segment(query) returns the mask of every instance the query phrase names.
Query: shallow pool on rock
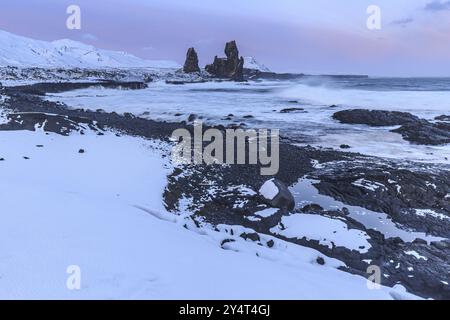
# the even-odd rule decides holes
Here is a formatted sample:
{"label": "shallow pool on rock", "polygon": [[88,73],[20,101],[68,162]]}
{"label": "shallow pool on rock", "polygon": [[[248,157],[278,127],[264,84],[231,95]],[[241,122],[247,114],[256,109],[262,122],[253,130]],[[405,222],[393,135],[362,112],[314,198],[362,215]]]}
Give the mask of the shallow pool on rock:
{"label": "shallow pool on rock", "polygon": [[314,185],[320,181],[309,179],[302,179],[290,189],[296,200],[297,206],[300,209],[309,204],[317,204],[326,210],[337,210],[346,207],[350,212],[349,216],[362,224],[368,229],[372,229],[381,232],[387,238],[399,237],[406,242],[411,242],[418,238],[423,239],[429,242],[443,240],[443,238],[436,237],[428,235],[422,232],[414,232],[401,229],[384,213],[372,211],[361,207],[347,205],[344,203],[336,200],[329,196],[321,195]]}

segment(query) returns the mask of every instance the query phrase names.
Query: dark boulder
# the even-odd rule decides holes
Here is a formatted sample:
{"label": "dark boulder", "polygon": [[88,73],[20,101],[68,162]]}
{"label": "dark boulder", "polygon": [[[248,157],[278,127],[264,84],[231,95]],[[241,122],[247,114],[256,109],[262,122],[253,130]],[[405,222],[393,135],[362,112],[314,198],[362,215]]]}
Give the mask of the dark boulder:
{"label": "dark boulder", "polygon": [[188,117],[188,122],[192,122],[196,120],[198,117],[196,114],[190,114]]}
{"label": "dark boulder", "polygon": [[269,248],[273,248],[275,244],[276,243],[272,240],[270,240],[267,242],[267,245]]}
{"label": "dark boulder", "polygon": [[183,69],[184,72],[187,73],[191,73],[200,72],[200,69],[198,63],[199,63],[198,56],[194,48],[189,48],[187,52],[186,59]]}
{"label": "dark boulder", "polygon": [[239,236],[245,240],[250,240],[254,242],[260,241],[260,237],[259,236],[257,233],[244,233]]}
{"label": "dark boulder", "polygon": [[272,207],[281,209],[285,211],[291,211],[295,209],[295,200],[292,194],[288,188],[284,183],[277,179],[272,179],[265,182],[259,191],[260,195],[264,198],[265,202]]}
{"label": "dark boulder", "polygon": [[412,122],[416,122],[420,120],[419,118],[409,113],[396,111],[374,110],[356,109],[351,110],[347,110],[336,112],[332,117],[342,123],[349,124],[365,124],[371,126],[377,127],[382,126],[390,126],[401,125]]}
{"label": "dark boulder", "polygon": [[235,41],[231,41],[226,44],[225,50],[226,58],[221,58],[215,57],[213,64],[208,65],[205,67],[206,71],[218,78],[223,78],[230,79],[236,81],[244,81],[244,58],[239,56],[239,52]]}
{"label": "dark boulder", "polygon": [[316,260],[317,264],[321,265],[321,266],[325,265],[325,261],[323,257],[318,257]]}

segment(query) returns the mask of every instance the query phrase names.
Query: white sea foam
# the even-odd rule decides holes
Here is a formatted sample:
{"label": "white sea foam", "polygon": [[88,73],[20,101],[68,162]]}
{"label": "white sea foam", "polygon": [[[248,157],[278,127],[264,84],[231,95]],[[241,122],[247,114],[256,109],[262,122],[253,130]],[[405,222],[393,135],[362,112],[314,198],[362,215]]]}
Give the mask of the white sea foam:
{"label": "white sea foam", "polygon": [[[450,97],[450,91],[383,91],[346,89],[314,84],[314,86],[290,81],[271,82],[265,81],[257,83],[253,82],[248,83],[214,82],[191,84],[180,86],[169,85],[162,82],[152,82],[147,90],[137,90],[87,89],[48,95],[49,100],[64,102],[73,108],[103,109],[109,112],[114,111],[120,113],[130,112],[136,115],[158,120],[179,121],[186,120],[191,113],[201,116],[206,123],[238,124],[243,122],[252,127],[279,128],[282,134],[294,137],[301,143],[336,148],[346,143],[352,147],[351,151],[370,155],[400,159],[450,164],[448,156],[450,152],[450,146],[424,146],[411,144],[403,139],[400,134],[390,132],[394,127],[373,128],[365,125],[349,125],[339,123],[332,118],[333,112],[353,108],[381,109],[405,111],[430,120],[439,115],[448,113]],[[304,111],[289,113],[279,112],[290,107],[304,108]],[[251,114],[253,118],[244,117]],[[330,109],[331,104],[337,106]],[[291,99],[299,103],[294,104]]]}
{"label": "white sea foam", "polygon": [[314,105],[321,106],[328,106],[335,105],[358,108],[364,108],[384,110],[391,110],[411,112],[421,117],[430,118],[448,112],[449,108],[450,95],[450,91],[385,91],[346,89],[324,85],[320,86],[312,86],[304,84],[298,84],[283,91],[280,95],[288,99],[301,99]]}

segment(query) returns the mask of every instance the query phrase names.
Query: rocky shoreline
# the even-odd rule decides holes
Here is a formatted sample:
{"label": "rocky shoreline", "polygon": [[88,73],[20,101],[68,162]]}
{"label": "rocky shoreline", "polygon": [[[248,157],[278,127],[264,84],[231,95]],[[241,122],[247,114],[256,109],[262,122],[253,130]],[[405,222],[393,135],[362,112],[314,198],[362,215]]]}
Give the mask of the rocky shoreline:
{"label": "rocky shoreline", "polygon": [[413,115],[410,113],[393,111],[373,110],[356,109],[352,110],[346,110],[338,112],[333,115],[334,119],[346,124],[362,124],[375,127],[401,126],[390,131],[401,134],[405,140],[416,144],[431,145],[442,145],[450,143],[450,123],[448,123],[448,116],[444,115],[437,117],[435,122],[431,122]]}
{"label": "rocky shoreline", "polygon": [[[429,243],[423,239],[417,239],[413,242],[406,242],[399,238],[387,238],[379,231],[366,228],[363,224],[350,217],[347,209],[329,210],[323,208],[318,204],[310,204],[291,212],[278,211],[268,216],[258,216],[258,212],[270,208],[256,192],[269,177],[261,177],[259,165],[242,165],[226,166],[212,165],[177,167],[169,177],[164,197],[167,209],[176,214],[183,202],[193,214],[191,218],[197,225],[209,225],[215,228],[221,225],[244,227],[255,231],[242,233],[240,237],[270,248],[274,243],[263,243],[259,234],[268,234],[277,238],[315,249],[327,256],[343,261],[347,266],[344,271],[367,277],[367,266],[379,265],[383,273],[382,284],[389,286],[400,284],[413,293],[426,298],[450,299],[450,287],[444,283],[450,276],[450,244],[448,240]],[[386,214],[400,229],[426,233],[437,237],[450,238],[450,171],[448,166],[398,162],[346,152],[319,148],[295,146],[283,139],[280,145],[280,170],[276,178],[292,186],[305,177],[319,182],[313,184],[321,194],[329,196],[350,206],[357,206]],[[105,83],[60,83],[28,85],[2,88],[2,95],[9,97],[2,106],[9,122],[0,126],[0,130],[35,130],[36,126],[46,123],[44,130],[63,135],[75,130],[81,133],[87,127],[101,135],[103,131],[111,129],[121,134],[168,141],[174,129],[184,128],[192,132],[193,126],[186,122],[174,123],[154,121],[127,114],[108,113],[101,110],[70,109],[63,104],[43,100],[41,96],[47,92],[60,92],[104,84]],[[320,239],[292,238],[276,232],[283,229],[283,219],[294,214],[319,216],[345,223],[349,230],[355,230],[367,234],[370,247],[364,252],[336,245],[329,246],[321,244]],[[418,125],[427,127],[427,142],[433,142],[433,128],[442,124],[426,123],[407,114],[369,114],[358,111],[358,115],[350,113],[335,118],[352,123],[413,126],[402,129],[406,132],[416,131]],[[134,89],[144,88],[146,83],[136,82],[110,81],[107,86]],[[404,132],[405,140],[416,141],[420,140]],[[376,187],[366,185],[360,181],[367,181]],[[430,211],[434,214],[416,214]]]}

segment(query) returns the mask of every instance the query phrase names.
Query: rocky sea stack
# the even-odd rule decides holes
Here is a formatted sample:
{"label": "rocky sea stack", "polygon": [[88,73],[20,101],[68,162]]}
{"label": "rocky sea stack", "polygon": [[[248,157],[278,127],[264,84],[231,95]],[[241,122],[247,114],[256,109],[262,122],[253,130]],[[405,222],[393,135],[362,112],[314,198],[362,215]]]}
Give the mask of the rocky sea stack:
{"label": "rocky sea stack", "polygon": [[244,81],[244,58],[239,56],[239,52],[235,41],[231,41],[226,44],[225,50],[226,58],[221,58],[215,57],[213,64],[208,65],[205,67],[206,71],[217,77],[222,78],[230,79],[236,81]]}
{"label": "rocky sea stack", "polygon": [[198,63],[199,63],[198,56],[194,48],[189,48],[187,52],[186,60],[184,65],[183,70],[186,73],[191,73],[200,72],[200,69]]}

